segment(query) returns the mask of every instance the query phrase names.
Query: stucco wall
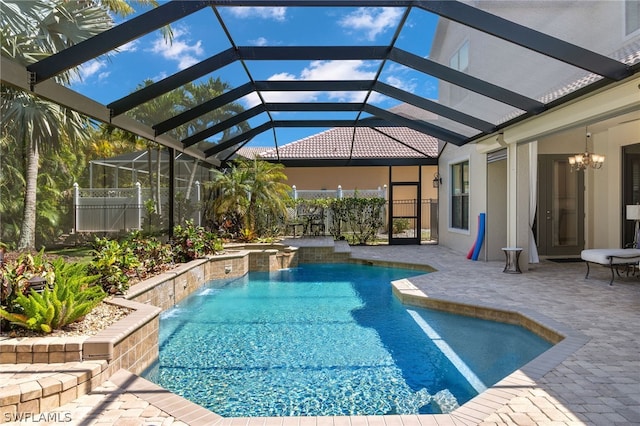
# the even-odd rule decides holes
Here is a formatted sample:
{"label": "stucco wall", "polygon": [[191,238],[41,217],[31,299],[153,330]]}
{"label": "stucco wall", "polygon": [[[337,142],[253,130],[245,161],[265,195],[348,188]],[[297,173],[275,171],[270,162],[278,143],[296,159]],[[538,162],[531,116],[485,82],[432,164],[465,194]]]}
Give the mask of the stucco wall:
{"label": "stucco wall", "polygon": [[[458,148],[449,143],[440,156],[440,174],[444,182],[440,188],[439,209],[439,243],[465,255],[474,243],[478,229],[477,224],[478,213],[485,212],[486,202],[486,155],[477,153],[475,145],[469,144]],[[451,229],[450,208],[451,180],[450,171],[450,165],[469,160],[469,178],[470,192],[469,208],[470,212],[469,221],[469,230]],[[484,259],[484,246],[479,258]]]}
{"label": "stucco wall", "polygon": [[[343,190],[364,189],[375,189],[389,185],[389,166],[352,166],[350,167],[286,167],[285,172],[288,178],[287,184],[291,186],[295,185],[298,190],[336,189],[340,184]],[[422,166],[422,199],[437,198],[437,189],[433,188],[432,181],[438,166]],[[417,166],[405,167],[394,166],[394,179],[417,179],[417,172],[410,172],[417,170]]]}
{"label": "stucco wall", "polygon": [[501,249],[507,245],[507,229],[505,225],[507,222],[507,163],[506,159],[487,164],[487,178],[488,182],[487,189],[487,231],[486,235],[487,255],[487,260],[495,260],[504,259],[504,254]]}

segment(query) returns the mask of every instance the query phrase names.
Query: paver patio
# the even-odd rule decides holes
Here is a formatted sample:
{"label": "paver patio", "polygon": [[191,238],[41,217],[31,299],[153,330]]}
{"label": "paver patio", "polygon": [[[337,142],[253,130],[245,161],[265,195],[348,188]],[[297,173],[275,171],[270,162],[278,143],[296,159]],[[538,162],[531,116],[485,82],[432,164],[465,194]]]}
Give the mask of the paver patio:
{"label": "paver patio", "polygon": [[[409,280],[430,297],[447,298],[479,304],[489,304],[535,312],[574,330],[585,337],[585,344],[554,367],[539,380],[518,382],[512,390],[507,403],[485,404],[477,410],[484,410],[480,423],[464,415],[356,417],[258,418],[220,419],[219,426],[323,425],[402,426],[493,424],[528,425],[640,425],[640,279],[629,277],[615,280],[613,286],[608,286],[609,272],[605,267],[593,270],[588,280],[583,279],[587,267],[582,263],[557,263],[542,261],[520,275],[502,273],[504,262],[475,262],[466,259],[465,255],[437,245],[351,247],[352,258],[428,264],[437,269],[435,273],[414,277]],[[130,389],[114,378],[93,392],[55,410],[70,415],[71,421],[65,424],[92,425],[155,425],[184,424],[175,413],[176,407],[163,406],[162,399],[151,400],[140,390]],[[305,244],[305,240],[288,240],[293,244]],[[211,419],[193,422],[199,424],[210,424]],[[19,424],[55,424],[31,421]]]}

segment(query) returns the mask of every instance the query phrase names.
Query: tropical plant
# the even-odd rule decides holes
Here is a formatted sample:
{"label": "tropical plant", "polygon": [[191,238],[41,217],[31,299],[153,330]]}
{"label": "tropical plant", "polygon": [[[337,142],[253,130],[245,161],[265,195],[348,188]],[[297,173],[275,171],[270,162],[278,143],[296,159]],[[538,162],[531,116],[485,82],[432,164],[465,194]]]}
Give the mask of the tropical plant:
{"label": "tropical plant", "polygon": [[206,230],[200,226],[196,226],[189,219],[184,225],[177,225],[174,227],[173,236],[171,240],[171,244],[173,248],[174,257],[177,262],[186,262],[222,251],[223,248],[221,240],[214,234]]}
{"label": "tropical plant", "polygon": [[395,218],[394,220],[393,218],[392,229],[392,233],[395,234],[400,234],[406,231],[410,227],[410,223],[409,219],[405,218]]}
{"label": "tropical plant", "polygon": [[129,235],[127,240],[139,262],[140,262],[139,275],[142,278],[147,275],[159,273],[169,268],[173,263],[174,256],[171,245],[162,242],[155,237],[143,235],[140,231],[134,231]]}
{"label": "tropical plant", "polygon": [[329,232],[336,239],[350,239],[350,242],[358,244],[366,244],[374,239],[378,231],[384,224],[384,209],[386,202],[385,198],[375,197],[356,197],[351,197],[338,199],[338,198],[320,201],[312,200],[304,200],[304,202],[320,202],[327,206],[330,212]]}
{"label": "tropical plant", "polygon": [[121,243],[116,240],[112,240],[105,238],[95,238],[92,261],[88,270],[93,274],[99,275],[98,284],[109,294],[123,294],[129,287],[129,282],[130,278],[138,276],[140,272],[141,265],[139,260],[130,244],[126,240]]}
{"label": "tropical plant", "polygon": [[15,300],[18,296],[28,293],[30,285],[30,280],[36,277],[40,277],[44,279],[48,285],[53,285],[55,278],[54,268],[52,264],[46,256],[42,249],[40,252],[34,255],[30,253],[21,253],[15,261],[8,262],[4,262],[0,270],[0,305],[5,306],[11,311]]}
{"label": "tropical plant", "polygon": [[386,203],[385,198],[373,197],[362,198],[358,197],[351,197],[343,199],[346,203],[347,218],[347,222],[353,234],[353,240],[358,244],[365,244],[374,239],[378,231],[384,225],[383,216],[383,210]]}
{"label": "tropical plant", "polygon": [[255,232],[248,228],[243,228],[240,232],[239,239],[240,241],[245,242],[252,242],[257,240],[257,235]]}
{"label": "tropical plant", "polygon": [[86,315],[107,296],[101,287],[92,285],[98,277],[94,276],[88,276],[86,265],[78,263],[66,263],[61,257],[52,262],[55,276],[53,290],[46,286],[41,294],[31,289],[29,295],[18,294],[15,300],[16,305],[20,307],[20,312],[13,312],[0,308],[0,316],[14,324],[32,330],[48,333],[72,323]]}
{"label": "tropical plant", "polygon": [[163,219],[162,215],[157,212],[156,206],[156,202],[152,199],[147,199],[144,203],[144,207],[146,214],[144,220],[144,228],[148,234],[153,234],[160,231],[163,225]]}
{"label": "tropical plant", "polygon": [[268,217],[284,217],[286,213],[287,201],[290,197],[291,188],[284,183],[286,179],[283,165],[270,163],[259,159],[250,160],[246,159],[238,159],[233,162],[231,167],[223,171],[218,170],[214,171],[213,180],[206,185],[218,194],[213,206],[217,223],[222,224],[233,218],[240,218],[242,222],[241,228],[234,231],[238,235],[245,229],[258,236],[266,231],[258,226],[261,222],[260,215]]}
{"label": "tropical plant", "polygon": [[346,225],[348,217],[347,204],[340,199],[336,198],[328,200],[327,206],[330,211],[329,218],[329,227],[328,225],[329,233],[337,240],[345,240],[346,238],[344,234],[346,230]]}
{"label": "tropical plant", "polygon": [[[41,234],[49,237],[60,228],[62,213],[56,203],[60,202],[59,196],[52,196],[53,202],[36,204],[38,198],[45,197],[39,177],[39,167],[49,170],[42,162],[52,158],[52,164],[68,164],[55,156],[70,144],[84,142],[87,136],[88,120],[74,112],[20,90],[2,84],[0,151],[0,160],[2,164],[0,176],[0,210],[6,213],[0,219],[0,236],[6,241],[18,241],[17,246],[21,249],[33,249],[36,245],[36,235]],[[122,17],[135,12],[131,4],[158,6],[156,0],[138,0],[134,2],[123,0],[95,0],[83,1],[49,0],[16,1],[0,0],[0,43],[2,55],[24,65],[36,62],[112,27],[113,21],[109,11]],[[62,84],[69,84],[74,77],[81,78],[76,67],[56,76],[55,80]],[[163,28],[165,39],[171,39],[170,27]],[[44,219],[42,229],[37,229],[38,219]],[[67,151],[75,154],[81,151],[73,147]],[[63,192],[56,187],[52,192],[57,195]],[[60,183],[57,175],[50,180]],[[63,188],[69,188],[72,183]]]}
{"label": "tropical plant", "polygon": [[248,209],[250,185],[249,177],[246,169],[239,167],[234,164],[229,168],[222,170],[214,170],[212,180],[204,184],[206,188],[210,188],[215,195],[211,207],[214,222],[219,229],[223,229],[225,233],[232,237],[238,235],[242,228],[244,219]]}

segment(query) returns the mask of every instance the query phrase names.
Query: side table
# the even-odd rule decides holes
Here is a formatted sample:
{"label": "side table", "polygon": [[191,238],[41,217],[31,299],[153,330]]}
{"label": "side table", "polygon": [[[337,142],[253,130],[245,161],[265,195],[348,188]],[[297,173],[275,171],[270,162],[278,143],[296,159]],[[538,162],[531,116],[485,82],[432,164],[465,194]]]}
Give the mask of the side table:
{"label": "side table", "polygon": [[504,247],[501,249],[505,252],[506,262],[505,267],[503,271],[505,273],[509,273],[518,274],[522,273],[519,266],[519,259],[520,255],[524,248],[516,247]]}

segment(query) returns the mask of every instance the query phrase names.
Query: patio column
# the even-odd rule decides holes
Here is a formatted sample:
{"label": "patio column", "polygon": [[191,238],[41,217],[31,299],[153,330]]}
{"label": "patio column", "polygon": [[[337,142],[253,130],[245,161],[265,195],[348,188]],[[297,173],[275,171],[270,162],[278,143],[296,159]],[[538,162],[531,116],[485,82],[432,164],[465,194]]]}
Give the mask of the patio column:
{"label": "patio column", "polygon": [[507,247],[517,247],[517,205],[518,201],[517,184],[517,144],[506,141],[507,145]]}

